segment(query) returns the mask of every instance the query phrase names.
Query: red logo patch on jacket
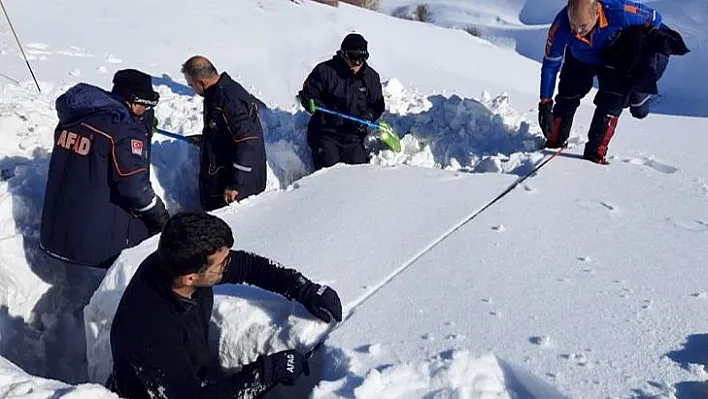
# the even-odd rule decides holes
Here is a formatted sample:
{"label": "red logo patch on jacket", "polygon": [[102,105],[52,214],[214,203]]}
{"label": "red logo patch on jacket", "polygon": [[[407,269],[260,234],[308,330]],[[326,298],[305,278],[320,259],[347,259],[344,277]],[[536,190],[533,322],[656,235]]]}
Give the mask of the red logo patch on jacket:
{"label": "red logo patch on jacket", "polygon": [[133,154],[142,156],[143,149],[144,145],[142,141],[140,140],[131,139],[131,146],[132,152]]}

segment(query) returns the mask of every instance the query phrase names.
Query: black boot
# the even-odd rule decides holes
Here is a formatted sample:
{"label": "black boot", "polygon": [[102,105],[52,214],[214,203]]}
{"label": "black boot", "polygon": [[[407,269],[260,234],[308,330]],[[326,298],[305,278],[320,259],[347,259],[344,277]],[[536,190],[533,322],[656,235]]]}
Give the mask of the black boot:
{"label": "black boot", "polygon": [[650,94],[637,93],[633,93],[630,97],[630,112],[633,117],[639,119],[643,119],[649,114],[652,95]]}
{"label": "black boot", "polygon": [[594,114],[588,134],[588,142],[585,147],[584,158],[593,162],[600,164],[607,164],[606,156],[609,144],[614,134],[618,121],[618,117],[608,113],[600,109],[596,109]]}

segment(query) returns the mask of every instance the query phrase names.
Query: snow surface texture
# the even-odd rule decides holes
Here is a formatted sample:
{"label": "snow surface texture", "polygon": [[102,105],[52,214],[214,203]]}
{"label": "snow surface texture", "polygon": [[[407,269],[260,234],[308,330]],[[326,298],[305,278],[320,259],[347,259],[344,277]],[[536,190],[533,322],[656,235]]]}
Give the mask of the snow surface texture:
{"label": "snow surface texture", "polygon": [[[624,115],[610,149],[610,168],[579,161],[574,147],[461,229],[455,229],[544,157],[535,120],[540,59],[546,30],[562,1],[429,1],[449,7],[445,18],[484,19],[483,35],[498,44],[512,44],[525,58],[461,32],[403,20],[341,4],[339,8],[280,0],[254,0],[204,5],[180,1],[170,8],[151,2],[23,2],[8,0],[6,4],[43,90],[37,95],[7,24],[0,24],[0,56],[3,60],[0,124],[3,134],[0,161],[0,355],[16,365],[0,366],[0,392],[33,392],[38,397],[92,398],[111,395],[96,385],[74,387],[35,376],[75,383],[102,382],[110,365],[107,335],[119,297],[140,261],[155,248],[156,238],[125,252],[105,277],[51,262],[35,250],[55,114],[54,98],[81,80],[108,88],[114,70],[133,66],[150,72],[162,99],[156,110],[162,128],[184,134],[199,133],[202,103],[182,81],[178,65],[197,51],[208,56],[260,99],[269,161],[268,192],[217,213],[234,228],[236,246],[275,258],[340,292],[348,321],[327,335],[326,346],[312,357],[315,372],[293,388],[276,389],[274,397],[299,397],[311,392],[315,398],[440,397],[583,398],[614,397],[705,398],[706,327],[705,235],[708,231],[705,119],[655,115],[640,123]],[[359,30],[370,40],[371,62],[386,82],[387,119],[403,137],[404,152],[377,151],[370,166],[339,167],[313,174],[305,139],[307,116],[292,98],[313,65],[330,57],[346,31]],[[288,348],[308,349],[329,331],[299,305],[253,287],[219,287],[213,317],[212,344],[224,367],[236,367],[260,354]],[[706,93],[703,19],[708,15],[705,1],[652,1],[687,38],[692,56],[672,59],[655,112],[661,114],[706,116],[701,99]],[[172,211],[196,207],[196,151],[183,143],[155,136],[151,180]],[[592,110],[589,95],[578,112],[572,143],[582,145]],[[140,44],[106,39],[125,35],[126,30],[144,32]],[[81,30],[65,22],[82,15]],[[457,13],[461,8],[479,10],[477,15]]]}
{"label": "snow surface texture", "polygon": [[28,374],[15,365],[3,358],[0,358],[0,397],[7,398],[52,398],[81,399],[109,399],[118,398],[118,396],[108,391],[104,388],[96,384],[84,384],[73,386],[59,381],[40,378]]}

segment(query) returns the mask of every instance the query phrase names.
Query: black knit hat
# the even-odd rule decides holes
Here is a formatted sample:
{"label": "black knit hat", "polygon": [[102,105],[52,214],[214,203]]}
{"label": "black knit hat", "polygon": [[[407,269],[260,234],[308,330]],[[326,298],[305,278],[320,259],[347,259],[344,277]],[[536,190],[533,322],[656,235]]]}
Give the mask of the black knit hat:
{"label": "black knit hat", "polygon": [[344,39],[341,44],[341,51],[357,51],[368,52],[368,43],[361,34],[355,33],[349,33]]}
{"label": "black knit hat", "polygon": [[159,94],[153,90],[152,85],[151,76],[135,69],[118,70],[114,75],[112,92],[120,97],[124,100],[130,103],[142,104],[146,106],[156,106],[159,100]]}

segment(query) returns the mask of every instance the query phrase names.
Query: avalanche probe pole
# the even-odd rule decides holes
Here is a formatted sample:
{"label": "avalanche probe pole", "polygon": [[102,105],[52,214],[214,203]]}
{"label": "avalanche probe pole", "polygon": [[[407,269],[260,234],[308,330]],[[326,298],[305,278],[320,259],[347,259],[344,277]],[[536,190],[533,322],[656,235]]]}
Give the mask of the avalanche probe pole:
{"label": "avalanche probe pole", "polygon": [[28,61],[18,37],[8,15],[2,0],[0,0],[0,5],[2,8],[11,29],[19,47],[21,51],[23,57],[25,61],[39,92],[41,93],[41,89],[39,85],[32,69]]}

